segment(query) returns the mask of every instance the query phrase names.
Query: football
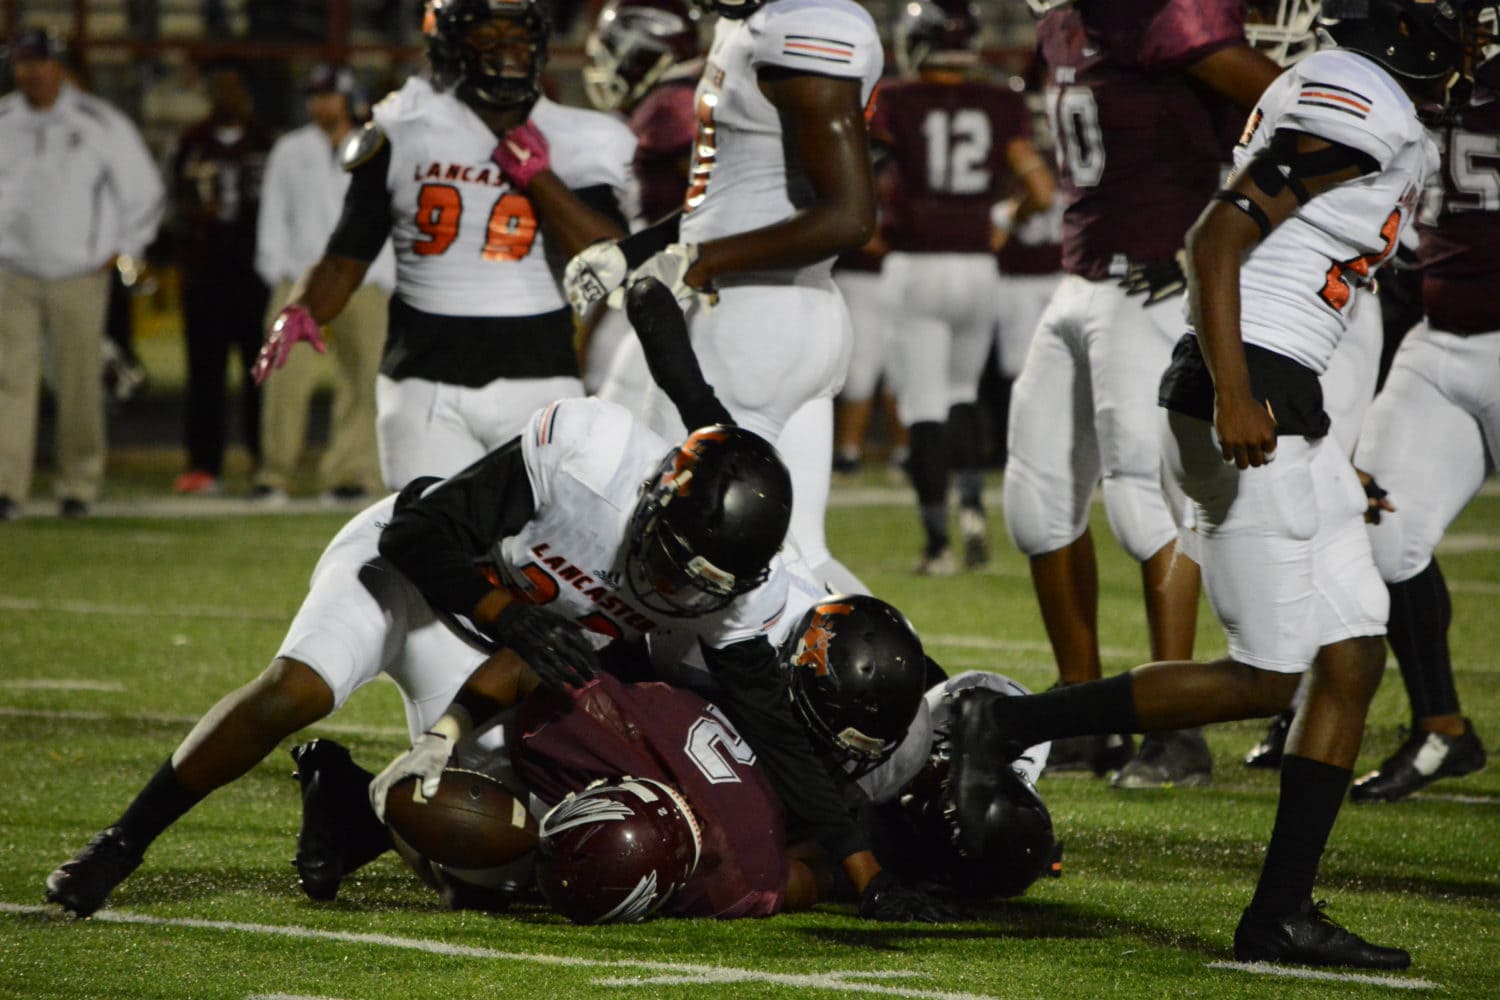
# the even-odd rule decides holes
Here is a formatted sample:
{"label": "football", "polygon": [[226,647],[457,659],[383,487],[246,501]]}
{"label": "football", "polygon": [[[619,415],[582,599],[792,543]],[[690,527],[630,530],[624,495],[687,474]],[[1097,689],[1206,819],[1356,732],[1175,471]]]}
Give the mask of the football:
{"label": "football", "polygon": [[482,773],[450,767],[444,771],[436,795],[423,800],[419,795],[418,778],[413,775],[393,785],[387,793],[385,819],[392,831],[422,855],[441,864],[470,869],[490,868],[510,863],[536,847],[538,825],[522,803],[513,797],[498,781]]}

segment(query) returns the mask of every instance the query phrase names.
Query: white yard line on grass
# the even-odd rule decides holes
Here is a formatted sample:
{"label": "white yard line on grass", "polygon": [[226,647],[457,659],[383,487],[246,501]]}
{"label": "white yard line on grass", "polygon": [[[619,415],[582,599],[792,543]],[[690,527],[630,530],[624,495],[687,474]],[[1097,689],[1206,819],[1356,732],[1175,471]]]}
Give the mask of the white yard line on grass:
{"label": "white yard line on grass", "polygon": [[118,682],[95,681],[79,679],[45,678],[28,678],[0,681],[0,688],[23,690],[90,691],[99,692],[124,692],[125,686]]}
{"label": "white yard line on grass", "polygon": [[1347,972],[1334,972],[1303,968],[1285,967],[1261,963],[1211,962],[1206,964],[1207,968],[1294,979],[1360,984],[1407,990],[1429,990],[1442,989],[1441,984],[1429,980],[1388,975],[1376,975]]}
{"label": "white yard line on grass", "polygon": [[[401,949],[435,955],[538,964],[582,969],[635,970],[649,975],[600,978],[592,981],[595,985],[641,987],[661,984],[758,983],[866,995],[875,994],[929,1000],[996,1000],[984,994],[881,985],[871,980],[926,977],[924,973],[897,970],[869,971],[835,971],[807,974],[781,973],[725,966],[523,953],[452,944],[436,940],[398,937],[391,935],[320,930],[312,928],[181,918],[160,918],[114,910],[102,910],[89,919],[97,922],[211,930]],[[57,913],[52,907],[18,905],[0,902],[0,912],[22,915]]]}

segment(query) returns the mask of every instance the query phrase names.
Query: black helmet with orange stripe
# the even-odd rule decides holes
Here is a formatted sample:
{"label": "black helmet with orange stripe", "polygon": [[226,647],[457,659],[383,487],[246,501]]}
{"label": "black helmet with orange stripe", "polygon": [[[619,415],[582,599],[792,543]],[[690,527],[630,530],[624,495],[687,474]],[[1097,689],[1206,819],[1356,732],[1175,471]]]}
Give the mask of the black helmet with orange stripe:
{"label": "black helmet with orange stripe", "polygon": [[737,598],[761,585],[769,576],[771,562],[784,542],[790,520],[792,489],[789,472],[770,442],[745,428],[723,424],[700,428],[667,455],[643,485],[627,529],[624,574],[628,588],[645,609],[674,617],[693,617],[722,610]]}

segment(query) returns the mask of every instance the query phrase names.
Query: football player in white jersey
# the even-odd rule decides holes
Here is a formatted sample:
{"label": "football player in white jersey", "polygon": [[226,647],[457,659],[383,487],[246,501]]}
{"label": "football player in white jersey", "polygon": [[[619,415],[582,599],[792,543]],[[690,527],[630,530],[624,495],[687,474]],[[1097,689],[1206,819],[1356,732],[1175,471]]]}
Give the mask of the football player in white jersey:
{"label": "football player in white jersey", "polygon": [[[815,756],[787,695],[770,635],[783,614],[790,578],[778,555],[790,515],[789,475],[768,441],[731,423],[705,427],[675,448],[611,402],[576,397],[536,410],[522,434],[451,479],[421,478],[351,519],[320,557],[307,596],[271,665],[255,680],[219,700],[113,824],[47,878],[48,899],[81,916],[89,915],[141,863],[146,847],[204,796],[243,775],[292,733],[328,715],[358,688],[385,673],[401,690],[415,751],[455,738],[465,716],[483,717],[493,709],[481,694],[460,696],[460,687],[491,653],[514,653],[553,689],[584,682],[598,663],[594,646],[645,635],[664,623],[694,635],[723,692],[717,701],[755,749],[782,801],[872,901],[872,919],[892,918],[876,901],[909,909],[921,893],[893,887]],[[317,741],[294,751],[305,798],[296,863],[304,891],[316,899],[333,899],[343,875],[387,849],[390,842],[365,797],[370,777],[342,752],[324,753]],[[729,418],[691,360],[685,324],[669,291],[648,281],[629,312],[653,366],[694,425]],[[671,340],[653,355],[653,332]]]}
{"label": "football player in white jersey", "polygon": [[607,114],[560,106],[540,95],[550,29],[541,0],[429,0],[425,30],[433,81],[414,78],[374,108],[373,121],[344,151],[351,176],[342,219],[323,256],[274,322],[255,370],[258,381],[268,377],[300,339],[322,349],[318,326],[339,313],[389,235],[396,249],[397,277],[377,388],[377,426],[382,478],[394,490],[420,475],[452,475],[516,435],[532,411],[553,399],[581,394],[572,320],[547,260],[549,253],[565,257],[598,239],[623,235],[635,196],[630,166],[636,143],[628,128]]}
{"label": "football player in white jersey", "polygon": [[[831,474],[832,399],[845,377],[851,341],[848,314],[829,274],[834,256],[866,244],[875,227],[875,200],[863,114],[885,62],[880,39],[871,15],[851,0],[712,0],[720,18],[697,93],[699,131],[681,218],[624,242],[593,247],[570,263],[565,285],[580,311],[609,294],[633,267],[659,277],[692,305],[693,341],[706,376],[740,424],[775,441],[793,472],[796,498],[792,535],[804,560],[838,591],[865,590],[827,551],[823,522]],[[673,437],[675,419],[658,397],[648,405],[648,421]],[[700,302],[698,292],[716,290],[716,306]]]}
{"label": "football player in white jersey", "polygon": [[1414,100],[1438,100],[1461,60],[1463,23],[1455,5],[1403,0],[1326,0],[1320,25],[1336,47],[1311,55],[1278,78],[1261,97],[1236,150],[1236,172],[1200,216],[1187,240],[1191,332],[1180,340],[1161,383],[1164,470],[1188,499],[1187,515],[1209,600],[1225,627],[1229,655],[1213,663],[1157,662],[1113,678],[1028,697],[963,701],[954,731],[954,789],[959,807],[987,790],[963,765],[969,751],[1082,733],[1151,731],[1273,714],[1288,704],[1304,671],[1311,678],[1283,755],[1279,808],[1256,892],[1234,934],[1237,960],[1394,969],[1411,964],[1406,950],[1372,944],[1332,922],[1311,898],[1319,862],[1351,778],[1369,703],[1380,681],[1388,602],[1363,524],[1368,501],[1347,455],[1332,441],[1318,381],[1345,330],[1353,290],[1392,255],[1414,215],[1424,182],[1438,165],[1438,151],[1417,116]]}

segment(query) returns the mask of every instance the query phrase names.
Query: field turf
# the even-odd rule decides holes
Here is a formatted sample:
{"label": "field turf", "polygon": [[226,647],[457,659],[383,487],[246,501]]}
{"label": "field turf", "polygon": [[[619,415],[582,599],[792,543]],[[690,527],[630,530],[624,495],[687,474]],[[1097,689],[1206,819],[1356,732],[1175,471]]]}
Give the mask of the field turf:
{"label": "field turf", "polygon": [[[203,501],[196,510],[163,504],[110,508],[81,523],[36,516],[0,526],[0,998],[288,998],[713,997],[1143,998],[1226,997],[1500,996],[1500,768],[1435,786],[1406,804],[1344,808],[1318,886],[1333,916],[1376,941],[1410,948],[1416,961],[1409,974],[1293,978],[1233,967],[1229,938],[1257,874],[1275,806],[1276,778],[1238,763],[1264,726],[1247,722],[1212,729],[1216,774],[1211,789],[1124,793],[1089,778],[1048,778],[1040,785],[1066,849],[1064,877],[1039,883],[1022,899],[978,908],[974,922],[940,927],[859,922],[847,907],[739,923],[662,921],[582,930],[536,908],[498,916],[444,912],[390,854],[347,881],[336,903],[315,905],[299,892],[290,863],[300,811],[286,748],[207,800],[164,836],[103,912],[85,923],[61,918],[41,904],[44,876],[117,815],[206,707],[265,666],[303,594],[312,563],[348,514],[307,507],[277,516],[248,515],[230,502]],[[837,489],[829,526],[833,547],[877,592],[905,609],[945,667],[996,669],[1038,688],[1054,677],[1023,559],[1008,547],[995,509],[995,564],[984,573],[924,581],[909,574],[919,544],[908,498],[873,475]],[[1465,709],[1491,741],[1500,729],[1500,491],[1488,490],[1459,520],[1441,553],[1454,596],[1453,653]],[[1106,669],[1112,673],[1146,658],[1138,576],[1097,513]],[[336,737],[374,770],[406,745],[395,689],[379,683],[308,734]],[[1360,769],[1371,768],[1398,745],[1407,707],[1393,663],[1373,709]],[[1200,653],[1221,653],[1223,640],[1206,605],[1200,618]],[[152,487],[115,492],[149,500]]]}

